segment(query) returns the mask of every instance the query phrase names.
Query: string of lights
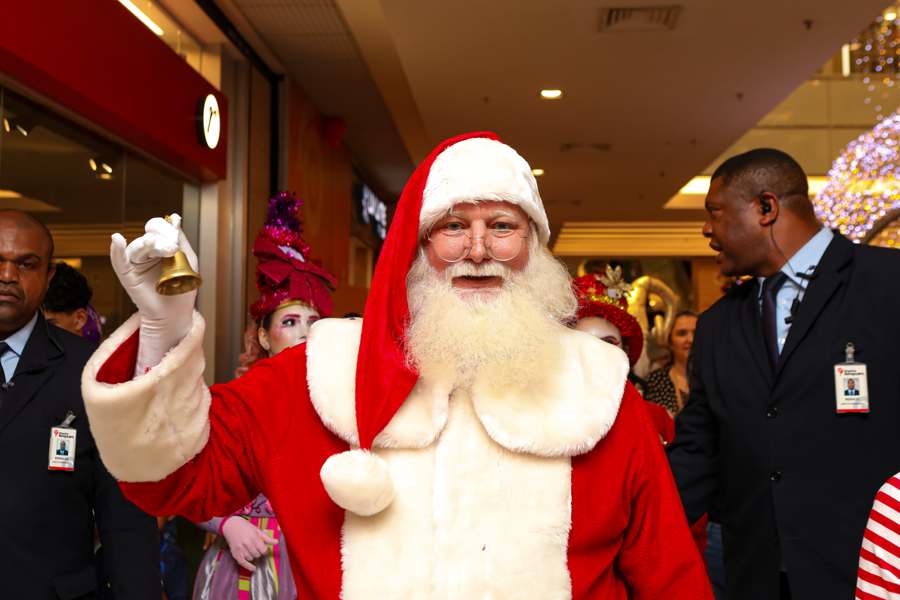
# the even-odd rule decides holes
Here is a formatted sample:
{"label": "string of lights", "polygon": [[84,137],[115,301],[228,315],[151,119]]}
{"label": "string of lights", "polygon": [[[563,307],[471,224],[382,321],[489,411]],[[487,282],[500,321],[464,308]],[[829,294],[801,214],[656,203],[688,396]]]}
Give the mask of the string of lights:
{"label": "string of lights", "polygon": [[834,161],[828,175],[828,182],[814,200],[817,215],[828,227],[836,229],[856,242],[863,241],[888,214],[900,210],[900,120],[900,110],[884,119],[871,130],[850,143]]}
{"label": "string of lights", "polygon": [[891,91],[900,76],[900,23],[897,18],[900,13],[900,3],[895,2],[888,7],[855,39],[848,45],[850,68],[850,72],[863,75],[862,81],[866,88],[865,104],[870,105],[876,114],[876,121],[881,121],[890,108],[888,105]]}

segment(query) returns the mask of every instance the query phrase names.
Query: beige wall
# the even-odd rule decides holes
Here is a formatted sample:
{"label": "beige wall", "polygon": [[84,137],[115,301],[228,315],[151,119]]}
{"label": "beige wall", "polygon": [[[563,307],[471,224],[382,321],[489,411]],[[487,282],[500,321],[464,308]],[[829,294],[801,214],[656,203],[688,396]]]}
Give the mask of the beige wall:
{"label": "beige wall", "polygon": [[[270,88],[268,82],[255,70],[251,70],[250,91],[249,139],[247,156],[248,166],[246,237],[246,256],[252,256],[252,247],[257,234],[265,221],[270,190]],[[245,316],[250,305],[258,298],[255,282],[255,273],[256,261],[252,259],[247,262],[244,310]]]}
{"label": "beige wall", "polygon": [[714,258],[708,258],[704,257],[692,259],[692,279],[695,304],[695,309],[699,312],[703,312],[719,299],[722,295],[722,282],[719,276],[719,270]]}

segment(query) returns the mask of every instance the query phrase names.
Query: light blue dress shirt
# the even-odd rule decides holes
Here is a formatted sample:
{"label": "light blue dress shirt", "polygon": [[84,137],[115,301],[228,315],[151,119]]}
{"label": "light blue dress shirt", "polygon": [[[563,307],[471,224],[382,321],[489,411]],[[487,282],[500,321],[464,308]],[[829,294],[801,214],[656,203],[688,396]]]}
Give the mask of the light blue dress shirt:
{"label": "light blue dress shirt", "polygon": [[[802,302],[809,280],[797,276],[802,273],[809,275],[813,273],[834,236],[832,231],[823,227],[799,250],[784,264],[780,271],[788,276],[785,282],[776,294],[776,320],[778,349],[780,353],[783,348],[790,329],[790,324],[785,322],[795,298]],[[760,306],[762,301],[762,284],[765,278],[759,277],[759,294]]]}
{"label": "light blue dress shirt", "polygon": [[11,380],[14,374],[21,356],[35,326],[37,319],[37,312],[32,319],[23,327],[2,341],[6,342],[10,349],[0,358],[0,362],[7,382]]}

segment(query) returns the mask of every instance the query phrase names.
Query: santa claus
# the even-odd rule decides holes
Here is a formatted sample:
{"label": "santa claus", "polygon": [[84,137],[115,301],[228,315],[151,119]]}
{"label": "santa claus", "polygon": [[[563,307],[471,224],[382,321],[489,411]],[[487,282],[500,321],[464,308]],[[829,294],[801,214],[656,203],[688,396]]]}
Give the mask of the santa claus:
{"label": "santa claus", "polygon": [[148,224],[147,233],[128,245],[116,235],[110,252],[115,270],[139,311],[98,349],[82,376],[91,427],[103,459],[130,499],[152,514],[181,514],[197,522],[235,510],[262,492],[271,500],[290,545],[290,558],[300,598],[344,598],[701,599],[712,598],[701,559],[694,547],[662,448],[637,395],[626,382],[628,359],[620,349],[564,326],[577,309],[567,273],[545,247],[551,232],[534,177],[526,161],[491,133],[475,133],[445,141],[420,164],[403,191],[375,273],[363,320],[324,319],[312,326],[308,342],[263,361],[237,380],[207,389],[202,381],[204,323],[190,296],[164,297],[155,292],[159,258],[181,249],[193,256],[184,238],[160,219]]}

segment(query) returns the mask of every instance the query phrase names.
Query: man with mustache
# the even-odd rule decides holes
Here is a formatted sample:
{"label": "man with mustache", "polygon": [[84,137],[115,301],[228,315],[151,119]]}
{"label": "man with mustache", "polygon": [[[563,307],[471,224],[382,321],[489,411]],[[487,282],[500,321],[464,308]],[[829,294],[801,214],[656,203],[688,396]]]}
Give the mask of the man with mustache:
{"label": "man with mustache", "polygon": [[155,258],[189,246],[159,220],[148,226],[148,234],[126,247],[121,237],[113,239],[112,261],[140,311],[91,359],[82,381],[105,459],[129,497],[151,511],[201,520],[234,510],[262,490],[275,506],[290,547],[298,595],[304,598],[505,598],[702,599],[711,597],[702,562],[692,542],[659,441],[643,411],[641,398],[626,383],[628,360],[620,350],[564,325],[577,309],[568,274],[547,250],[549,226],[533,175],[526,161],[492,134],[479,132],[445,141],[418,167],[401,195],[375,274],[363,320],[323,319],[311,327],[308,342],[265,361],[234,382],[207,390],[201,383],[203,319],[191,313],[191,300],[163,298],[151,291],[158,271]]}
{"label": "man with mustache", "polygon": [[[895,349],[900,332],[896,311],[900,290],[900,255],[893,250],[856,245],[817,221],[808,193],[806,174],[793,158],[775,149],[758,149],[728,159],[714,172],[706,202],[707,219],[703,228],[724,275],[753,277],[736,287],[700,317],[689,363],[689,401],[677,418],[675,442],[669,447],[669,458],[689,520],[693,522],[717,503],[724,534],[727,599],[843,599],[853,597],[858,555],[869,508],[880,484],[896,471],[900,449],[900,392]],[[869,394],[864,411],[856,398],[844,398],[843,372],[848,358],[867,365]]]}
{"label": "man with mustache", "polygon": [[[123,600],[160,598],[159,543],[154,520],[127,501],[100,459],[89,428],[79,388],[81,371],[96,345],[48,323],[39,309],[54,273],[52,236],[45,226],[32,216],[18,211],[0,210],[0,513],[0,568],[2,597],[47,600],[96,597],[102,592]],[[103,546],[102,561],[94,551],[95,525]]]}

